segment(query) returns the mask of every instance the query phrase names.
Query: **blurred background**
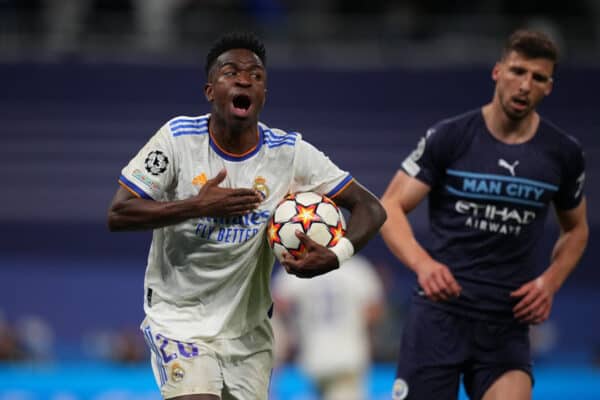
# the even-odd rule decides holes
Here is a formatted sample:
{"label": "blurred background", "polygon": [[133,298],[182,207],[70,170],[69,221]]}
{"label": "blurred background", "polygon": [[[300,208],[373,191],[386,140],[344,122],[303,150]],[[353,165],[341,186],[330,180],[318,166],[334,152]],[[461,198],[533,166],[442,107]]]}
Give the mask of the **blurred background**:
{"label": "blurred background", "polygon": [[[268,49],[269,95],[261,120],[271,126],[299,132],[380,197],[402,161],[431,124],[439,120],[480,106],[491,99],[494,84],[489,76],[505,38],[513,29],[526,26],[546,31],[559,43],[563,57],[552,94],[542,105],[541,113],[580,140],[586,150],[588,199],[591,239],[582,263],[556,296],[551,320],[532,329],[537,374],[535,399],[600,399],[600,271],[595,261],[600,259],[600,249],[593,243],[600,227],[600,213],[594,208],[600,160],[600,2],[595,0],[547,1],[507,0],[461,1],[399,0],[0,0],[0,179],[3,183],[0,198],[0,365],[0,400],[159,399],[138,326],[143,317],[143,279],[150,233],[108,233],[104,219],[122,167],[164,122],[176,115],[200,115],[210,110],[203,96],[205,55],[211,43],[227,30],[253,30],[264,38]],[[367,372],[369,399],[389,399],[407,301],[415,282],[412,274],[394,259],[378,236],[362,251],[380,277],[383,308],[370,330],[371,364]],[[317,399],[314,385],[296,362],[293,350],[283,349],[272,381],[272,399]],[[559,231],[551,218],[539,251],[542,269]],[[426,242],[426,209],[420,206],[411,216],[417,236]]]}

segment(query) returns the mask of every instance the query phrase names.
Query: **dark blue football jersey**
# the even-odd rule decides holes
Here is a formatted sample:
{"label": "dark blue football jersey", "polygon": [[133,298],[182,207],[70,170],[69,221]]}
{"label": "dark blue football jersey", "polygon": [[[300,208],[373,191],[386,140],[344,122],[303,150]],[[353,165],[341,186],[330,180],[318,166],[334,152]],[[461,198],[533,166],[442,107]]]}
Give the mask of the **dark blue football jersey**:
{"label": "dark blue football jersey", "polygon": [[451,119],[445,120],[433,126],[419,142],[417,147],[402,164],[403,171],[431,187],[429,198],[429,215],[432,240],[428,250],[433,258],[447,265],[463,289],[460,298],[446,302],[432,303],[438,306],[480,319],[512,319],[512,308],[517,302],[508,294],[535,277],[541,262],[547,263],[549,259],[536,260],[534,249],[543,234],[547,214],[551,204],[562,211],[576,207],[582,199],[585,167],[582,149],[577,141],[546,120],[541,119],[537,132],[529,141],[519,144],[506,144],[496,139],[486,127],[481,108]]}

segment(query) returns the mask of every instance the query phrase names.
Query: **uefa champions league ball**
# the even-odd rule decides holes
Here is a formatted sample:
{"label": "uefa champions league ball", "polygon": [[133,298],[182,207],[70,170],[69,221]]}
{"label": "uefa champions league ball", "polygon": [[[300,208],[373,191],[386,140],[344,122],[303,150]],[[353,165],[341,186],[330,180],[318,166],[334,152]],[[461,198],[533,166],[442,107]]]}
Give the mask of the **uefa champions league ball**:
{"label": "uefa champions league ball", "polygon": [[269,221],[267,235],[269,244],[277,258],[281,261],[282,253],[285,251],[296,257],[302,255],[306,250],[296,235],[296,231],[304,232],[314,241],[325,247],[334,247],[345,234],[346,224],[342,212],[331,199],[323,195],[312,192],[300,192],[287,195],[277,206]]}

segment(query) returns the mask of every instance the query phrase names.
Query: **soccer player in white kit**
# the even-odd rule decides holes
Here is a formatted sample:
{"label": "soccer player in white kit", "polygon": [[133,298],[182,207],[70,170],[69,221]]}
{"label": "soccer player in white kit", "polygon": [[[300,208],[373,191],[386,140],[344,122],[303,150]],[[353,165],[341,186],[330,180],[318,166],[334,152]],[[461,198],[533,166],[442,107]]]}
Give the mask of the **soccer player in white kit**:
{"label": "soccer player in white kit", "polygon": [[296,360],[301,368],[314,382],[322,400],[364,400],[368,398],[366,376],[371,360],[371,345],[370,330],[383,314],[385,300],[382,282],[372,263],[359,254],[346,261],[343,268],[315,278],[311,280],[299,279],[279,269],[273,279],[273,295],[278,315],[285,314],[284,325],[289,333],[288,337],[296,337],[293,347],[297,348]]}
{"label": "soccer player in white kit", "polygon": [[109,209],[108,222],[110,230],[154,230],[145,277],[145,318],[141,327],[152,354],[152,367],[163,398],[186,400],[245,399],[267,399],[273,361],[272,346],[273,336],[269,319],[272,306],[269,284],[274,258],[265,236],[267,222],[276,205],[288,192],[313,191],[328,195],[351,213],[345,238],[332,250],[319,245],[305,235],[298,233],[308,252],[297,259],[288,254],[282,262],[288,272],[301,277],[312,277],[336,269],[376,233],[385,220],[385,213],[377,198],[298,134],[271,128],[257,120],[266,98],[267,71],[264,46],[255,35],[243,33],[223,35],[207,54],[205,96],[211,106],[211,113],[195,117],[176,117],[165,123],[122,171],[117,192]]}

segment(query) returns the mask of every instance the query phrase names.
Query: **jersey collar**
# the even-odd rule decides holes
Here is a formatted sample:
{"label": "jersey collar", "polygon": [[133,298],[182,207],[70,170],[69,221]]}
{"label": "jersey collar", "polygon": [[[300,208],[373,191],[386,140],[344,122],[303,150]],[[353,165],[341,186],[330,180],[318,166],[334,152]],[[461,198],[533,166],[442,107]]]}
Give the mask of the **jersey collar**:
{"label": "jersey collar", "polygon": [[231,161],[237,162],[246,160],[250,158],[260,151],[260,149],[262,146],[264,138],[263,128],[258,123],[258,142],[256,146],[241,154],[236,154],[228,152],[220,147],[213,137],[212,132],[209,131],[209,143],[212,149],[221,157],[226,160]]}

